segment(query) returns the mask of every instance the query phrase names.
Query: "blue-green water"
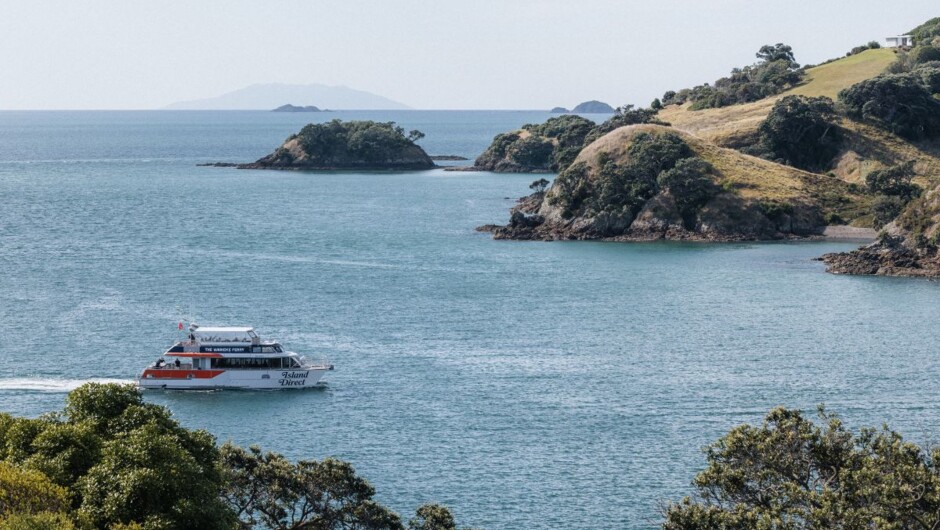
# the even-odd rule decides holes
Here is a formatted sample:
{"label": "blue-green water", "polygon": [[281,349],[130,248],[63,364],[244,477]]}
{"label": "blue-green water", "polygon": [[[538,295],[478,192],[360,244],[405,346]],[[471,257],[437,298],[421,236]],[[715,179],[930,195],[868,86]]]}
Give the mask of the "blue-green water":
{"label": "blue-green water", "polygon": [[532,176],[442,172],[309,174],[195,167],[195,162],[252,160],[267,153],[309,119],[365,117],[393,121],[428,133],[423,143],[430,153],[475,156],[496,133],[547,118],[543,113],[417,112],[305,115],[256,112],[163,112],[13,113],[0,115],[0,410],[30,416],[61,407],[66,389],[90,378],[130,379],[175,339],[179,306],[205,324],[248,324],[307,355],[328,357],[336,366],[324,389],[301,392],[148,393],[147,399],[168,406],[184,424],[242,444],[257,443],[295,458],[339,457],[350,461],[376,486],[379,499],[407,516],[423,501],[450,504],[463,524],[490,529],[547,528],[649,528],[656,525],[659,502],[682,497],[703,461],[699,448],[741,422],[755,422],[774,405],[812,408],[822,401],[856,426],[887,422],[918,442],[937,439],[939,284],[928,281],[830,276],[811,258],[853,244],[815,243],[714,245],[496,242],[472,229],[479,224],[504,221],[513,198],[525,193]]}

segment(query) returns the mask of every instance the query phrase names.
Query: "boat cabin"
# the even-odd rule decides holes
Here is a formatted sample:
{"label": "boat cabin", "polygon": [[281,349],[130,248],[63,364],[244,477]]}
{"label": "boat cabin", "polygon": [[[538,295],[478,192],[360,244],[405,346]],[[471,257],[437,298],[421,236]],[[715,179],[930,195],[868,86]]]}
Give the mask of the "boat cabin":
{"label": "boat cabin", "polygon": [[151,366],[156,369],[205,370],[268,370],[301,369],[303,365],[300,357],[296,354],[273,356],[256,356],[244,355],[221,357],[223,356],[200,356],[186,357],[185,353],[168,362],[163,358],[159,359]]}
{"label": "boat cabin", "polygon": [[190,326],[189,339],[175,343],[165,354],[170,355],[177,353],[193,352],[210,353],[254,353],[271,354],[284,353],[282,346],[274,341],[263,342],[258,334],[250,327],[201,327],[194,324]]}

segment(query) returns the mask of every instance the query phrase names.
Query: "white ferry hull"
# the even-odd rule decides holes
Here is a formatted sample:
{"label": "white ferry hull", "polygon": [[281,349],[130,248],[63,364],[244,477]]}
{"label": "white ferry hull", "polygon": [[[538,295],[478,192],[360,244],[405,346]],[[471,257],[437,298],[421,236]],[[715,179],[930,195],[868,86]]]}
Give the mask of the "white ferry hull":
{"label": "white ferry hull", "polygon": [[139,388],[146,389],[188,390],[215,389],[299,389],[314,387],[329,369],[327,366],[319,367],[283,370],[197,370],[168,368],[147,368],[138,379]]}

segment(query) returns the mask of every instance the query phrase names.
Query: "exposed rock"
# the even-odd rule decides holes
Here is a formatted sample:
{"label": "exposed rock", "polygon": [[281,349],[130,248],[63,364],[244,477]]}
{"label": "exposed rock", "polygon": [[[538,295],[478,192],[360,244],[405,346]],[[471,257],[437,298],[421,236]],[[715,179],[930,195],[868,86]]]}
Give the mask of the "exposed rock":
{"label": "exposed rock", "polygon": [[908,204],[896,220],[885,227],[876,242],[851,252],[827,254],[818,259],[826,263],[828,272],[842,274],[930,277],[940,277],[940,254],[938,254],[938,239],[940,239],[940,186],[936,186],[921,197]]}
{"label": "exposed rock", "polygon": [[431,155],[429,159],[436,161],[465,161],[469,159],[463,156],[455,155]]}
{"label": "exposed rock", "polygon": [[940,277],[940,259],[936,248],[911,248],[901,239],[889,235],[876,242],[857,250],[845,253],[830,253],[818,258],[827,265],[827,271],[835,274],[929,277]]}
{"label": "exposed rock", "polygon": [[563,107],[555,107],[550,110],[551,113],[556,113],[560,114],[563,113],[567,113],[570,111],[569,110]]}
{"label": "exposed rock", "polygon": [[240,165],[236,163],[224,162],[216,162],[212,163],[201,163],[195,165],[198,167],[237,167]]}

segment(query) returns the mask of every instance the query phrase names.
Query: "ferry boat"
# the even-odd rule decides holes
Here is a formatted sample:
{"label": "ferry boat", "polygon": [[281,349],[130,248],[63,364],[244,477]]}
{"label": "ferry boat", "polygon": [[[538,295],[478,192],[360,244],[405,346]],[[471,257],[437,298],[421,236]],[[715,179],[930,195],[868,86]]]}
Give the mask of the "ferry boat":
{"label": "ferry boat", "polygon": [[333,369],[332,365],[322,362],[309,362],[297,353],[286,351],[277,341],[263,341],[252,327],[202,327],[191,323],[187,340],[178,341],[166,351],[162,357],[141,372],[138,378],[138,387],[147,389],[258,389],[308,388],[317,384],[326,372]]}

